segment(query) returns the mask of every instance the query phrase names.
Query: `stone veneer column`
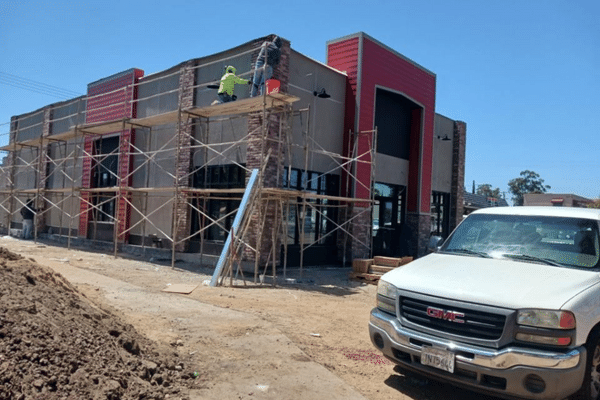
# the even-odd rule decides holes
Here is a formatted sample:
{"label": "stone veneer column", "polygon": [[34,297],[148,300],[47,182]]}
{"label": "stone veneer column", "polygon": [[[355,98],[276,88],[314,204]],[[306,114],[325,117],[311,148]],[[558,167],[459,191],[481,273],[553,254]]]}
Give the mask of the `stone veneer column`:
{"label": "stone veneer column", "polygon": [[[281,145],[279,141],[280,122],[283,115],[274,114],[267,110],[266,136],[263,127],[263,112],[254,113],[248,116],[248,130],[249,134],[246,165],[250,169],[262,169],[265,161],[267,161],[262,178],[262,187],[281,187],[283,171],[283,163],[287,130],[282,130]],[[251,228],[248,233],[248,239],[251,245],[255,246],[259,236],[261,236],[260,257],[260,263],[266,263],[273,244],[272,229],[280,224],[281,216],[277,206],[273,201],[268,204],[263,204],[260,211],[256,209],[252,216]],[[281,56],[280,61],[273,74],[272,79],[280,80],[280,91],[286,93],[288,90],[289,74],[290,42],[282,39]],[[256,51],[251,56],[255,61],[263,41],[257,41]],[[275,243],[276,263],[279,259],[279,243]],[[261,235],[260,229],[262,225],[260,215],[265,219],[264,229]],[[245,258],[253,257],[253,252],[245,251]],[[271,40],[274,36],[270,35],[267,39]]]}
{"label": "stone veneer column", "polygon": [[429,240],[431,227],[431,215],[428,213],[407,212],[406,221],[407,235],[403,236],[407,242],[407,246],[409,253],[408,255],[415,257],[420,257],[426,254],[426,248]]}
{"label": "stone veneer column", "polygon": [[454,121],[453,142],[452,175],[450,206],[450,232],[461,222],[464,212],[464,190],[465,168],[466,146],[466,123],[461,121]]}
{"label": "stone veneer column", "polygon": [[[176,175],[177,183],[180,189],[185,189],[190,187],[190,179],[189,175],[192,161],[191,140],[193,132],[193,123],[182,115],[181,122],[176,133],[178,142],[179,151],[176,155]],[[188,61],[180,70],[179,82],[180,92],[179,103],[182,110],[193,106],[195,77],[194,61]],[[176,223],[174,226],[176,230],[175,238],[178,239],[188,236],[190,231],[190,209],[186,195],[180,191],[175,200],[174,212],[176,219]],[[176,251],[182,252],[187,251],[189,244],[189,240],[176,245]]]}
{"label": "stone veneer column", "polygon": [[[352,259],[364,259],[369,258],[371,253],[370,249],[371,245],[371,240],[370,238],[372,221],[371,220],[371,208],[356,204],[349,211],[351,217],[356,217],[352,220],[351,227],[352,236],[351,239],[351,251]],[[363,243],[367,244],[368,248],[364,246]]]}

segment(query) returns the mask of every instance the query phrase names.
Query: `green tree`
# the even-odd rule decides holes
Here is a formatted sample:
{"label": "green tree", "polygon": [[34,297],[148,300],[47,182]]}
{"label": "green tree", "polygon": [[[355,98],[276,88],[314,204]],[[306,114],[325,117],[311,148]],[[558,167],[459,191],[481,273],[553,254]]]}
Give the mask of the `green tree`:
{"label": "green tree", "polygon": [[520,177],[513,179],[508,182],[509,192],[513,194],[512,200],[514,206],[522,206],[524,201],[523,195],[529,193],[544,193],[551,188],[549,185],[544,185],[544,180],[540,178],[540,175],[533,171],[525,170],[520,173]]}
{"label": "green tree", "polygon": [[499,188],[492,189],[492,186],[489,184],[482,184],[477,186],[476,194],[494,198],[499,199],[501,196],[501,192]]}
{"label": "green tree", "polygon": [[589,208],[600,209],[600,198],[593,200],[593,202],[588,204],[587,207]]}

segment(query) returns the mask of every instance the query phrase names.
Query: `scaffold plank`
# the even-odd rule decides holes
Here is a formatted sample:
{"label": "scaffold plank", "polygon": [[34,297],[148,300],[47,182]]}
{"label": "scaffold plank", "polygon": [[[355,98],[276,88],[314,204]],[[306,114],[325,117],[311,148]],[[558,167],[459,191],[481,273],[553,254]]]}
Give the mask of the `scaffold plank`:
{"label": "scaffold plank", "polygon": [[178,122],[178,110],[168,112],[159,114],[145,117],[131,119],[128,123],[131,127],[135,128],[136,126],[149,127],[174,123]]}
{"label": "scaffold plank", "polygon": [[105,134],[122,131],[124,128],[124,123],[127,125],[128,119],[124,120],[120,120],[105,122],[90,124],[82,125],[78,127],[79,131],[88,134],[94,134],[98,135]]}
{"label": "scaffold plank", "polygon": [[[275,107],[287,105],[300,100],[298,97],[283,93],[274,93],[266,96],[261,96],[250,98],[204,107],[192,107],[185,110],[184,111],[194,116],[204,117],[208,118],[210,117],[240,114],[255,112],[263,110],[263,106],[270,110]],[[263,99],[267,102],[265,106]]]}

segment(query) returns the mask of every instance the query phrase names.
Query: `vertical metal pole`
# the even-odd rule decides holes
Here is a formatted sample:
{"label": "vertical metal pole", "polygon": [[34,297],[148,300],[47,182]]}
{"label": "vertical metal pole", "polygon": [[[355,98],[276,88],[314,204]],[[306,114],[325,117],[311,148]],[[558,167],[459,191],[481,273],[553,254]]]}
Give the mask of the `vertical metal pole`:
{"label": "vertical metal pole", "polygon": [[181,106],[181,86],[180,89],[180,95],[178,113],[177,134],[176,160],[175,179],[175,195],[173,208],[172,231],[172,252],[171,267],[174,268],[175,260],[176,246],[178,226],[178,215],[177,215],[180,189],[179,186],[179,176],[180,156],[181,134],[182,113]]}
{"label": "vertical metal pole", "polygon": [[39,139],[40,141],[38,149],[37,147],[38,155],[38,162],[36,178],[36,198],[34,202],[34,219],[33,223],[34,233],[34,243],[37,243],[38,227],[37,228],[38,220],[38,212],[39,208],[41,184],[42,184],[41,179],[42,164],[43,138],[41,135]]}
{"label": "vertical metal pole", "polygon": [[[150,160],[146,160],[145,175],[145,181],[144,185],[145,191],[143,194],[143,198],[142,215],[141,214],[142,222],[142,246],[144,254],[146,249],[145,245],[146,241],[146,231],[147,221],[148,201],[149,194],[148,190],[149,188],[150,174]],[[151,152],[151,147],[152,143],[151,141],[152,131],[152,127],[149,127],[147,132],[146,145],[146,152]]]}
{"label": "vertical metal pole", "polygon": [[[121,175],[121,171],[120,164],[122,160],[122,157],[129,157],[129,138],[125,143],[127,148],[121,148],[121,144],[123,141],[123,133],[125,130],[125,121],[123,118],[121,132],[119,140],[119,148],[117,154],[117,172],[118,190],[115,197],[114,218],[114,229],[113,233],[114,247],[114,257],[117,257],[119,234],[120,217],[119,217],[121,206],[121,200],[123,197],[123,191],[124,187],[123,182],[123,178]],[[126,106],[126,99],[124,102],[124,109]],[[123,115],[128,115],[124,113]]]}
{"label": "vertical metal pole", "polygon": [[63,218],[65,203],[66,205],[65,198],[65,191],[64,191],[66,184],[65,180],[66,170],[65,171],[66,165],[67,153],[68,151],[67,146],[67,141],[58,144],[59,153],[63,143],[65,146],[64,157],[61,157],[61,160],[63,160],[62,169],[62,183],[60,186],[63,191],[62,192],[61,200],[60,204],[61,204],[59,212],[59,238],[62,239],[63,235]]}
{"label": "vertical metal pole", "polygon": [[[70,209],[70,213],[68,235],[68,241],[67,246],[69,250],[71,248],[72,226],[74,215],[80,214],[77,212],[73,203],[75,191],[75,175],[77,158],[76,155],[76,145],[78,133],[78,127],[79,126],[75,125],[74,135],[73,150],[73,164],[71,178]],[[68,143],[65,145],[68,146]]]}
{"label": "vertical metal pole", "polygon": [[284,279],[287,278],[287,266],[288,244],[288,238],[287,231],[288,233],[289,213],[289,200],[287,197],[283,197],[283,199],[280,199],[281,203],[281,210],[282,230],[282,234],[284,250],[283,269]]}
{"label": "vertical metal pole", "polygon": [[[263,199],[262,194],[264,186],[264,178],[266,142],[268,135],[269,126],[267,122],[267,104],[266,102],[267,92],[265,76],[267,62],[266,49],[265,50],[265,63],[263,66],[263,79],[264,83],[262,87],[263,106],[262,119],[262,127],[260,139],[261,141],[260,145],[261,151],[259,169],[259,191],[257,197],[256,197],[258,205],[258,228],[256,248],[255,269],[255,283],[259,272],[259,267],[262,251],[263,229],[264,224],[262,223],[263,217]],[[264,211],[266,217],[266,208]]]}
{"label": "vertical metal pole", "polygon": [[[371,173],[370,196],[370,203],[369,208],[371,217],[372,219],[374,200],[374,192],[375,176],[377,145],[377,126],[372,133],[372,141],[370,150],[371,160]],[[371,219],[370,236],[370,258],[374,257],[373,256],[373,235],[372,230],[373,224]]]}
{"label": "vertical metal pole", "polygon": [[[208,180],[208,144],[210,140],[210,121],[207,117],[206,122],[206,130],[205,137],[203,145],[203,149],[204,155],[202,168],[204,168],[204,184],[203,188],[206,189]],[[201,219],[202,222],[201,227],[202,232],[201,235],[201,254],[200,263],[203,267],[204,244],[205,240],[205,236],[208,233],[205,228],[206,217],[203,215]],[[202,193],[203,210],[204,214],[207,214],[207,193]]]}
{"label": "vertical metal pole", "polygon": [[[305,194],[308,188],[306,187],[300,187],[303,191],[302,202],[302,221],[300,255],[300,275],[303,276],[304,248],[304,243],[306,212],[306,201]],[[308,148],[309,146],[310,124],[310,105],[308,106],[307,121],[307,126],[305,138],[304,151],[305,161],[304,170],[304,174],[306,174],[306,185],[308,186],[309,179],[308,178],[308,166],[309,152]],[[302,176],[300,180],[302,186]]]}

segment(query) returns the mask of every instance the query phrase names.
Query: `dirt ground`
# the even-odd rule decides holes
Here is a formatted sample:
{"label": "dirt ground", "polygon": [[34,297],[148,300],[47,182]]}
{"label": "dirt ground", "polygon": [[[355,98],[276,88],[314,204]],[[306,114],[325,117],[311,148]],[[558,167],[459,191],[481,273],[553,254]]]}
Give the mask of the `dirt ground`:
{"label": "dirt ground", "polygon": [[[6,274],[6,265],[24,264],[27,269],[36,262],[41,270],[32,279],[45,285],[30,284],[26,273],[20,273],[20,281],[2,284],[0,296],[0,362],[0,382],[22,382],[23,389],[18,396],[10,397],[0,390],[0,398],[31,399],[91,398],[96,399],[322,399],[456,399],[473,400],[487,397],[436,382],[394,372],[393,365],[374,349],[368,337],[369,312],[374,303],[376,286],[348,280],[348,269],[314,268],[288,271],[286,280],[280,275],[276,285],[237,281],[238,286],[210,287],[203,284],[212,276],[212,270],[193,263],[177,262],[174,269],[166,262],[132,259],[42,243],[2,237],[0,246],[26,259],[10,261],[6,251],[0,253],[0,270]],[[181,284],[196,286],[190,294],[164,292]],[[56,310],[66,320],[51,322],[49,311],[40,312],[43,304],[48,310]],[[86,386],[98,389],[92,392],[78,392]],[[9,292],[14,306],[6,306]],[[79,368],[72,367],[73,359],[79,360]],[[59,274],[49,275],[45,266]],[[55,298],[56,308],[47,298]],[[17,332],[10,327],[20,324]],[[80,370],[77,380],[71,377]],[[0,281],[9,282],[3,275]]]}

